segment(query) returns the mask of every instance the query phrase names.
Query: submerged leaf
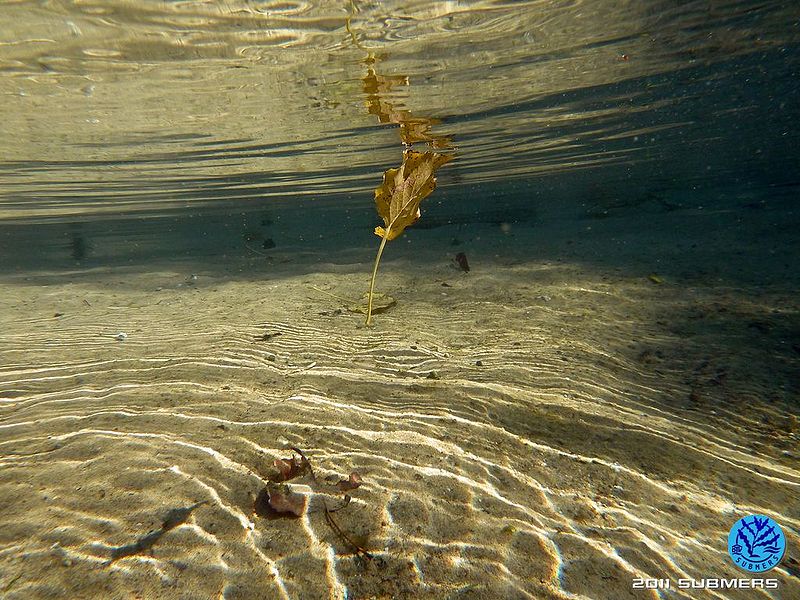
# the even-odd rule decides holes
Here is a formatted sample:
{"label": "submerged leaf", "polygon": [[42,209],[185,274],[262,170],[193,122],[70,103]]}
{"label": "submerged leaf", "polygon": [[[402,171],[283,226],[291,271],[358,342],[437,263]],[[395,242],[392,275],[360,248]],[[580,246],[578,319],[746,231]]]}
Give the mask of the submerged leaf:
{"label": "submerged leaf", "polygon": [[422,200],[435,189],[435,170],[453,159],[452,155],[406,150],[403,156],[403,164],[398,168],[385,171],[383,183],[375,190],[375,201],[378,214],[384,219],[385,227],[375,227],[375,234],[391,241],[401,235],[405,228],[416,222],[420,215],[419,207]]}

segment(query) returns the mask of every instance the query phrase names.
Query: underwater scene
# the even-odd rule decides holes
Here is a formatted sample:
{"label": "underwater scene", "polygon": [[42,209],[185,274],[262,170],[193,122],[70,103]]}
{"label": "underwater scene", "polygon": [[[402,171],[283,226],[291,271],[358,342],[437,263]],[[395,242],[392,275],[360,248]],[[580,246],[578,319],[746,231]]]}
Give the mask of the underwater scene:
{"label": "underwater scene", "polygon": [[799,599],[800,589],[800,5],[795,0],[3,0],[0,12],[0,600],[75,599],[258,600]]}

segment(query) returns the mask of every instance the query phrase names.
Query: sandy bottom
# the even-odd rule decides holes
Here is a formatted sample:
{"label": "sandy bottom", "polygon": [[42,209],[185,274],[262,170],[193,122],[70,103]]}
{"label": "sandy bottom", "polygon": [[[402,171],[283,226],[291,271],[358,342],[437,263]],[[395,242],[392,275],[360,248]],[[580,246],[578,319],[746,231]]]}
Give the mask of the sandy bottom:
{"label": "sandy bottom", "polygon": [[[620,216],[508,228],[486,225],[414,231],[388,248],[378,287],[399,301],[371,327],[318,288],[353,299],[365,292],[374,247],[341,252],[280,250],[198,263],[167,260],[142,267],[83,268],[4,275],[0,312],[0,596],[6,599],[67,598],[301,598],[798,598],[800,487],[798,403],[800,375],[800,300],[797,280],[789,276],[792,238],[764,238],[777,215],[758,213],[762,228],[725,214],[695,218],[690,231],[675,232],[688,216],[663,213],[642,222]],[[343,530],[374,556],[365,559],[329,527],[319,510],[295,519],[268,520],[253,513],[253,503],[275,458],[290,456],[289,445],[304,450],[320,478],[359,472],[364,483],[335,517]],[[727,555],[727,533],[738,518],[753,513],[770,515],[782,525],[788,541],[787,561],[769,574],[780,582],[776,591],[633,591],[633,577],[677,578],[743,577]],[[111,561],[112,552],[159,528],[168,512],[206,500],[148,549]],[[466,252],[473,270],[460,273],[450,262],[456,251]]]}

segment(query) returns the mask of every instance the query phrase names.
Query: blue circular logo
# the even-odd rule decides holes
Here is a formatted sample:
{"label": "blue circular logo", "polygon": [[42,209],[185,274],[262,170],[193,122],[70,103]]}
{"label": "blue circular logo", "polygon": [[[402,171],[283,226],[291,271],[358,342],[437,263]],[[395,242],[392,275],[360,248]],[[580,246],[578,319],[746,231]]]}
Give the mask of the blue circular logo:
{"label": "blue circular logo", "polygon": [[762,515],[749,515],[738,520],[731,529],[728,538],[728,552],[735,564],[747,571],[755,573],[765,572],[777,566],[783,557],[786,547],[786,540],[783,532],[778,524],[772,518]]}

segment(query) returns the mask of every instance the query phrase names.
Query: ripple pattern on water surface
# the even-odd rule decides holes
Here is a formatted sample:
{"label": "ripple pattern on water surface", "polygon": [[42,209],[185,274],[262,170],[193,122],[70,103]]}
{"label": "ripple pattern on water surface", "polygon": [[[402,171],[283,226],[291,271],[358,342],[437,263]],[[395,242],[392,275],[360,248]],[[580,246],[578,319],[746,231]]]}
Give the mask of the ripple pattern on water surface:
{"label": "ripple pattern on water surface", "polygon": [[[394,132],[367,110],[370,70],[399,84],[380,92],[397,112],[438,121],[437,135],[451,137],[460,157],[444,171],[441,188],[465,184],[505,184],[586,171],[604,174],[595,182],[599,194],[613,194],[615,181],[631,185],[631,166],[642,184],[668,188],[673,180],[704,185],[739,178],[794,183],[789,157],[797,144],[790,108],[797,62],[794,6],[779,0],[731,0],[711,10],[704,1],[637,5],[609,0],[575,3],[535,0],[507,3],[489,1],[455,2],[185,2],[137,3],[101,0],[47,5],[29,1],[5,3],[0,38],[0,114],[6,137],[16,143],[0,160],[0,221],[81,220],[81,216],[154,215],[187,207],[207,210],[296,199],[367,194],[381,181],[375,176],[398,159]],[[736,154],[727,142],[731,129],[738,139],[758,139]]]}
{"label": "ripple pattern on water surface", "polygon": [[[309,286],[326,284],[320,275],[285,280],[274,288],[248,282],[222,280],[156,291],[152,273],[112,293],[114,283],[75,280],[68,294],[35,294],[36,287],[9,287],[19,306],[0,343],[0,483],[4,504],[0,537],[4,595],[11,599],[108,589],[109,593],[182,598],[188,589],[196,597],[255,598],[390,597],[633,598],[632,577],[736,577],[723,540],[741,512],[774,515],[796,543],[800,469],[779,451],[795,434],[789,421],[717,400],[733,391],[759,394],[759,379],[720,384],[682,378],[704,350],[656,324],[662,311],[681,311],[683,300],[622,279],[612,284],[569,269],[516,266],[498,287],[497,273],[454,280],[444,300],[439,285],[417,286],[414,298],[379,318],[379,328],[363,329],[349,313],[304,308],[324,304]],[[357,471],[365,482],[337,517],[341,527],[376,556],[363,560],[312,511],[296,520],[267,521],[253,514],[253,502],[275,458],[286,456],[290,445],[306,451],[321,478]],[[108,562],[112,552],[158,528],[167,511],[207,501],[145,552]],[[781,568],[773,572],[787,594],[798,588],[797,580]],[[773,422],[771,444],[763,444],[755,423]],[[356,290],[361,280],[345,275],[337,281]],[[387,274],[385,285],[402,290],[403,281]],[[716,360],[733,366],[742,358],[717,354]],[[721,598],[715,591],[697,592],[693,597]],[[741,597],[768,597],[752,590]]]}

